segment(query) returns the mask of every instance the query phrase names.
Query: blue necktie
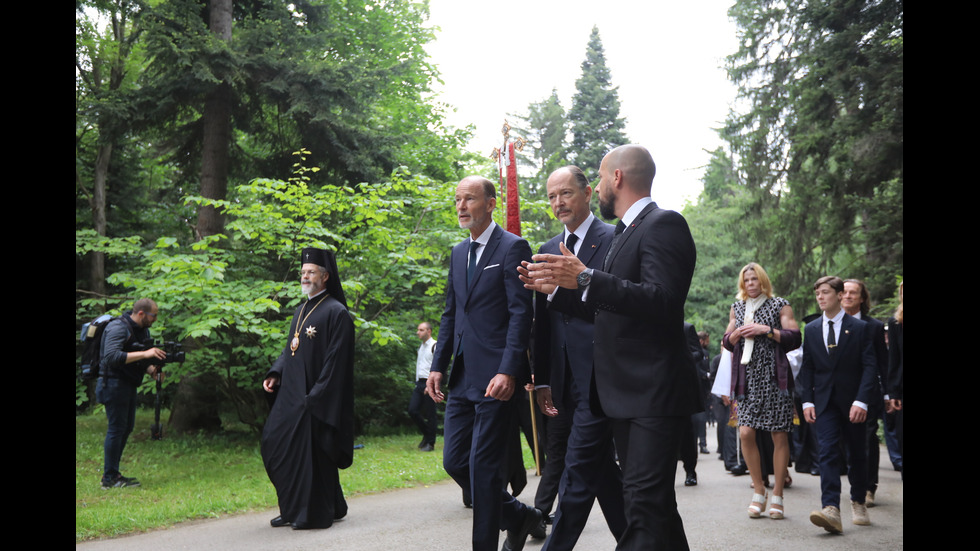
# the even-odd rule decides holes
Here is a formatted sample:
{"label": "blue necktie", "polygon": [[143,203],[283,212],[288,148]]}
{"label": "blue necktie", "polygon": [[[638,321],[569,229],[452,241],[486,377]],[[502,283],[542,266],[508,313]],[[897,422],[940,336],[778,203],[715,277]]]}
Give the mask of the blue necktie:
{"label": "blue necktie", "polygon": [[468,267],[467,270],[467,286],[469,286],[472,281],[475,272],[476,266],[476,260],[477,256],[476,253],[481,243],[472,240],[470,246]]}

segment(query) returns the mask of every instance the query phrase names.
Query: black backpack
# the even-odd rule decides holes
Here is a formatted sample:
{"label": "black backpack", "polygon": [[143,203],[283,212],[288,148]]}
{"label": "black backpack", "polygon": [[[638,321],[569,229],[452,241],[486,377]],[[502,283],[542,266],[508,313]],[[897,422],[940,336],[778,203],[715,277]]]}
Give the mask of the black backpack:
{"label": "black backpack", "polygon": [[107,314],[103,314],[90,322],[84,324],[81,329],[80,336],[80,340],[84,346],[81,361],[81,378],[86,381],[96,379],[99,375],[101,356],[102,337],[106,327],[109,323],[117,318]]}

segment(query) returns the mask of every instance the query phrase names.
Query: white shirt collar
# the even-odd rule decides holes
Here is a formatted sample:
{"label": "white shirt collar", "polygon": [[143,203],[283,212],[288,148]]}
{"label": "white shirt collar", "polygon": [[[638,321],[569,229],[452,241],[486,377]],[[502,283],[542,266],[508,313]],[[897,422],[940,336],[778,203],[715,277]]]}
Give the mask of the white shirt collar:
{"label": "white shirt collar", "polygon": [[[485,246],[488,242],[490,237],[497,225],[495,221],[491,220],[489,225],[479,237],[475,241],[481,244],[481,246]],[[470,241],[474,241],[471,236]]]}
{"label": "white shirt collar", "polygon": [[626,227],[629,227],[630,225],[643,209],[653,201],[651,197],[647,196],[639,199],[631,205],[621,219],[621,220]]}
{"label": "white shirt collar", "polygon": [[832,318],[827,317],[826,313],[823,313],[823,323],[825,324],[829,321],[833,321],[838,328],[845,314],[845,313],[842,307],[837,314]]}

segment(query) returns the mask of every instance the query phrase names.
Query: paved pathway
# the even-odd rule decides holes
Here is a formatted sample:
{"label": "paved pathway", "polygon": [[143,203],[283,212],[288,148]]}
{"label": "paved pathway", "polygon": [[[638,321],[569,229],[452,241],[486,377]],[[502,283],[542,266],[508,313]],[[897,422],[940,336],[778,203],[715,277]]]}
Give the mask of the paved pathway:
{"label": "paved pathway", "polygon": [[[247,550],[294,551],[318,549],[343,551],[406,550],[463,551],[470,548],[471,512],[462,506],[460,490],[453,482],[357,497],[349,499],[350,515],[327,530],[293,531],[287,528],[272,529],[267,521],[278,513],[274,511],[183,523],[170,528],[140,535],[76,544],[77,551]],[[748,476],[734,477],[726,473],[716,454],[699,455],[699,486],[683,487],[683,470],[679,468],[677,483],[678,505],[692,550],[761,549],[775,551],[844,551],[901,550],[903,546],[903,482],[892,468],[883,446],[877,506],[869,510],[872,526],[861,527],[850,524],[850,504],[844,504],[844,536],[831,535],[809,523],[808,512],[819,507],[819,478],[793,472],[794,484],[785,491],[786,520],[748,519],[745,511],[752,493]],[[596,505],[576,549],[583,550],[612,550],[616,545]],[[519,498],[530,503],[540,478],[528,475],[528,486]],[[539,551],[543,541],[529,539],[525,550]],[[709,449],[715,450],[713,428],[709,428]],[[845,501],[848,485],[844,479]]]}

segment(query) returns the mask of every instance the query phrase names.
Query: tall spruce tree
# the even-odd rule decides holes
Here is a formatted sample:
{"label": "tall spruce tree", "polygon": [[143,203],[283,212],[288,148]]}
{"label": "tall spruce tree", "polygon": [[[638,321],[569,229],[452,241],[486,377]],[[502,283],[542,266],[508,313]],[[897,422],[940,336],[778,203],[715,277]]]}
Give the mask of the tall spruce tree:
{"label": "tall spruce tree", "polygon": [[844,0],[837,2],[739,0],[729,12],[739,27],[739,50],[727,59],[730,78],[740,86],[740,97],[748,109],[729,118],[727,133],[742,181],[754,199],[745,217],[744,229],[754,233],[757,250],[774,258],[767,266],[777,288],[792,297],[810,298],[809,284],[819,276],[830,273],[865,279],[875,297],[883,298],[895,292],[894,277],[903,271],[903,1]]}
{"label": "tall spruce tree", "polygon": [[618,87],[612,86],[610,70],[607,66],[598,28],[593,26],[586,52],[586,58],[582,65],[582,75],[576,82],[576,93],[573,98],[573,105],[568,114],[573,137],[569,158],[585,172],[591,182],[596,178],[601,160],[606,153],[615,147],[629,142],[624,130],[626,120],[620,116],[620,105],[618,97]]}

